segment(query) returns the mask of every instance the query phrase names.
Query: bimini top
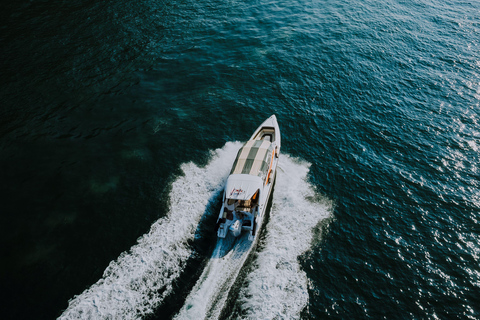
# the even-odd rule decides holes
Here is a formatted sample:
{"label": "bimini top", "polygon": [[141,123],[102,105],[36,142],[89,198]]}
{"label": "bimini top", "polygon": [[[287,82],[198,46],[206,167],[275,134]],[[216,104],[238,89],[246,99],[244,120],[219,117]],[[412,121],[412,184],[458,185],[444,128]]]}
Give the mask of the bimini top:
{"label": "bimini top", "polygon": [[230,174],[245,174],[263,177],[266,175],[269,168],[273,150],[273,145],[270,141],[264,140],[248,140],[245,144],[238,152],[236,159],[231,170]]}

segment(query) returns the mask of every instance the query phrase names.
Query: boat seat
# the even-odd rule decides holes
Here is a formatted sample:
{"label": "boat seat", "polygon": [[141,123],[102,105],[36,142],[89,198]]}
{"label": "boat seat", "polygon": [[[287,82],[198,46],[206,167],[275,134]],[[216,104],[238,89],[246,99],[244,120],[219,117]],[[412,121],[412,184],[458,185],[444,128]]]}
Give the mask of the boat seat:
{"label": "boat seat", "polygon": [[272,141],[272,135],[270,134],[264,134],[261,138],[261,140]]}

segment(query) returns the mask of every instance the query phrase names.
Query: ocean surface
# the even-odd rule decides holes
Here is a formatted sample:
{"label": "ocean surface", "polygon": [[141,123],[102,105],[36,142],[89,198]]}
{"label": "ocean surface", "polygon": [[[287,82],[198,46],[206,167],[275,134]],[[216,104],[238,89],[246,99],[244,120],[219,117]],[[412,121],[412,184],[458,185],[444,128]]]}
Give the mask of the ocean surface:
{"label": "ocean surface", "polygon": [[[142,0],[136,1],[44,0],[2,2],[0,13],[0,319],[480,319],[480,1],[466,0],[243,0]],[[214,227],[224,184],[238,149],[267,117],[276,114],[282,134],[282,150],[274,193],[258,245],[247,255],[242,239],[220,260]]]}

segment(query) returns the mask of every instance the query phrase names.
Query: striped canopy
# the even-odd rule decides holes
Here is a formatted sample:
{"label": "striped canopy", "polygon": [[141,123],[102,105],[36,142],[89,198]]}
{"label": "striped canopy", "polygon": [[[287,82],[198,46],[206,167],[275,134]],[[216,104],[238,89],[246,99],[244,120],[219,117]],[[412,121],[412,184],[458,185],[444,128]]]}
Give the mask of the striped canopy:
{"label": "striped canopy", "polygon": [[238,152],[236,159],[234,163],[230,174],[247,174],[261,177],[265,175],[268,171],[272,153],[273,149],[273,145],[270,141],[262,140],[248,140],[245,144]]}

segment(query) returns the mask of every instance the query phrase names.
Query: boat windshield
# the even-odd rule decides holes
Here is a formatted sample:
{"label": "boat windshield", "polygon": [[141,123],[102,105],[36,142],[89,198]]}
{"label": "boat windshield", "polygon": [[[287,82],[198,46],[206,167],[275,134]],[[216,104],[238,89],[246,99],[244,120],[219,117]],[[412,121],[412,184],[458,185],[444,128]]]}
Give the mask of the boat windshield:
{"label": "boat windshield", "polygon": [[271,159],[273,149],[273,145],[270,141],[264,140],[248,140],[245,144],[238,152],[230,174],[247,174],[261,177],[263,178],[267,173]]}

